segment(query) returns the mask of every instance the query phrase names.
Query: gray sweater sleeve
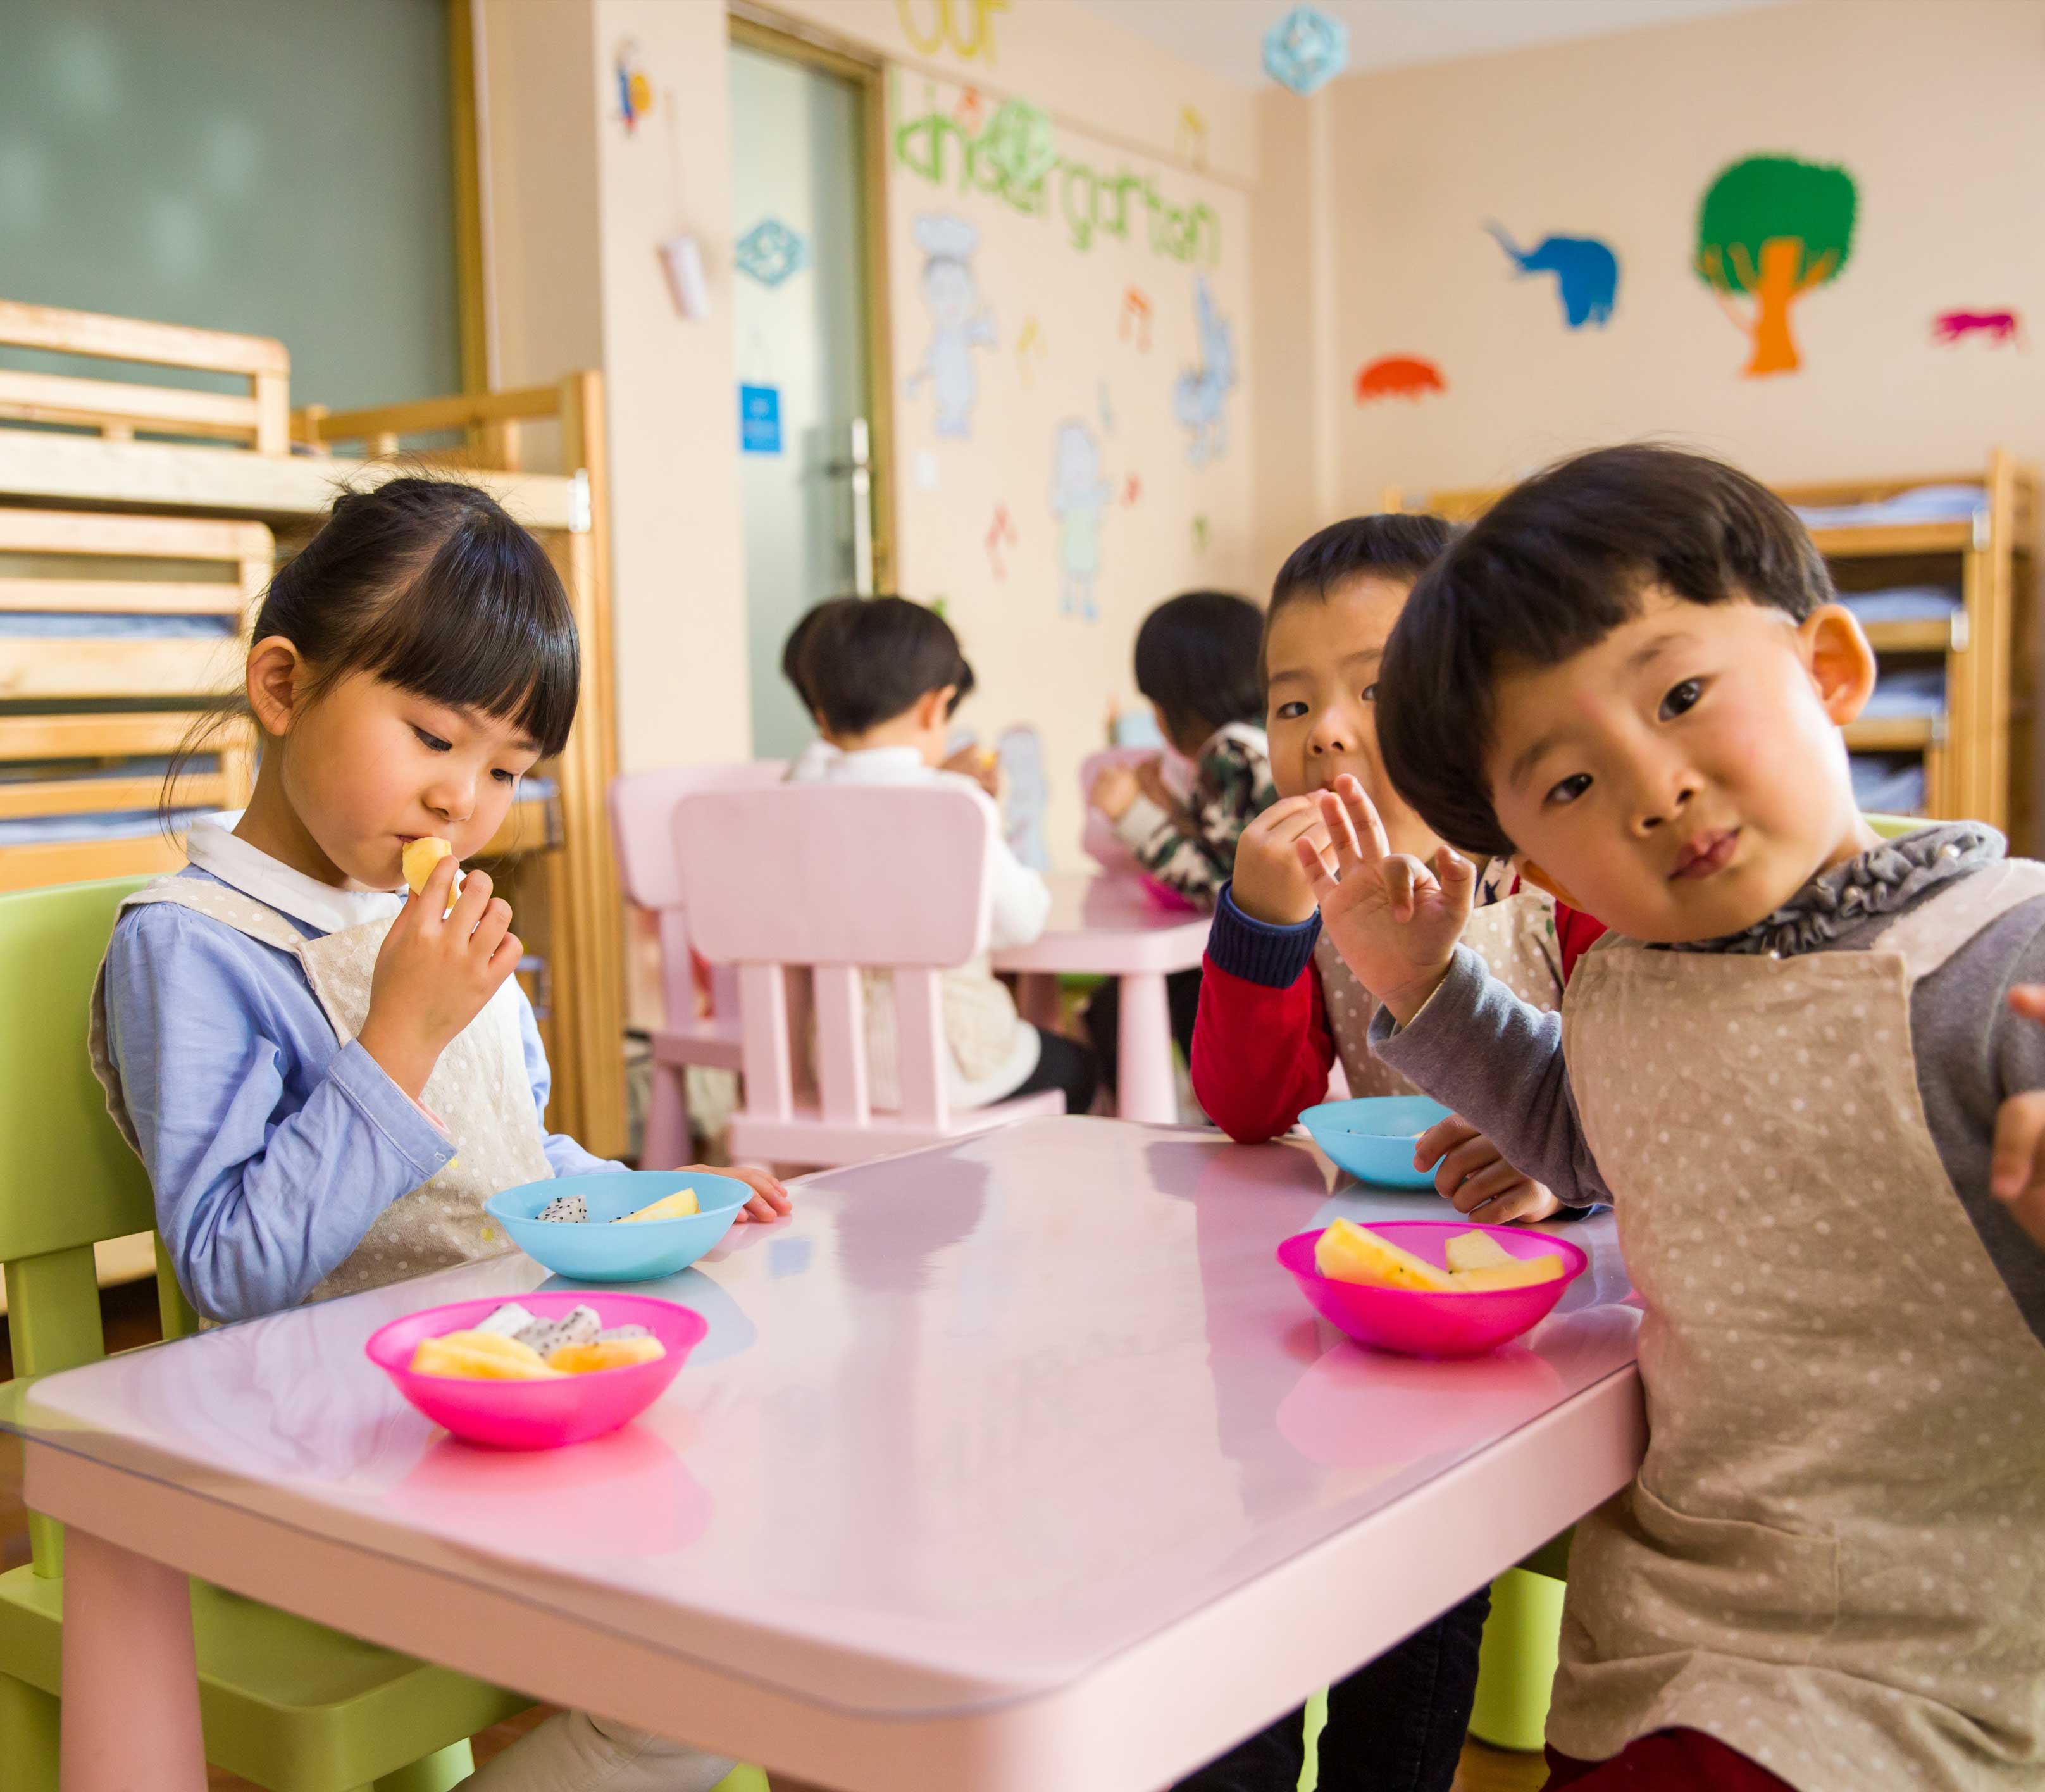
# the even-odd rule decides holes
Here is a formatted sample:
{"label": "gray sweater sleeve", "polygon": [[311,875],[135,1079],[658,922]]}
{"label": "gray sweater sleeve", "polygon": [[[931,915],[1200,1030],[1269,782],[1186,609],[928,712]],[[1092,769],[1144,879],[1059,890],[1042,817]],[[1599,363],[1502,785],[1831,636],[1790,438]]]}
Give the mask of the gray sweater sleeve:
{"label": "gray sweater sleeve", "polygon": [[1510,1162],[1570,1206],[1586,1206],[1612,1200],[1585,1139],[1562,1054],[1561,1017],[1532,1007],[1488,973],[1482,957],[1460,946],[1446,978],[1423,1010],[1402,1030],[1381,1007],[1370,1023],[1369,1043],[1373,1054],[1486,1134]]}

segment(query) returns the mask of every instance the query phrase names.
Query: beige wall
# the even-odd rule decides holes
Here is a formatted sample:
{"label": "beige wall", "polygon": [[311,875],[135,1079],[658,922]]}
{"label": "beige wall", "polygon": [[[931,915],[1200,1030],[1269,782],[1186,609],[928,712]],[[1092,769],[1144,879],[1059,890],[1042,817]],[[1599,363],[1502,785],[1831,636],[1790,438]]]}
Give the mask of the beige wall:
{"label": "beige wall", "polygon": [[[1334,358],[1314,375],[1340,407],[1335,489],[1346,507],[1373,507],[1387,482],[1416,488],[1494,483],[1588,444],[1650,434],[1677,436],[1781,481],[1954,471],[1977,465],[1995,442],[2045,460],[2045,361],[2032,349],[1932,345],[1932,316],[1949,308],[2029,310],[2045,326],[2045,232],[2038,228],[2038,171],[2045,167],[2045,2],[2032,0],[1799,0],[1704,21],[1338,82],[1313,103],[1327,114],[1336,167],[1333,226],[1339,301]],[[1852,259],[1840,278],[1793,307],[1803,370],[1768,379],[1742,378],[1747,345],[1689,267],[1699,198],[1726,163],[1762,151],[1844,164],[1859,183],[1858,222]],[[1496,218],[1527,245],[1550,232],[1604,237],[1622,260],[1618,306],[1608,328],[1565,329],[1552,278],[1513,279],[1504,254],[1480,227]],[[1392,352],[1425,355],[1444,370],[1446,395],[1358,407],[1347,393],[1359,365]]]}

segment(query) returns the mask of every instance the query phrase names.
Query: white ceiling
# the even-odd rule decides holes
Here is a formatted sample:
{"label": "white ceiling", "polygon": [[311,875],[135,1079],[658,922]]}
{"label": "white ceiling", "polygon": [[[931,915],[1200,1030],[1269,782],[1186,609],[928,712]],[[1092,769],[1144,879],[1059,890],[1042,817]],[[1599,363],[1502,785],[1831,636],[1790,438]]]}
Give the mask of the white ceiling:
{"label": "white ceiling", "polygon": [[[1604,35],[1638,27],[1778,3],[1780,0],[1311,0],[1319,10],[1346,23],[1350,33],[1349,72],[1442,60],[1537,43]],[[1291,10],[1294,0],[1080,0],[1080,4],[1223,78],[1243,87],[1264,83],[1261,40],[1269,27]]]}

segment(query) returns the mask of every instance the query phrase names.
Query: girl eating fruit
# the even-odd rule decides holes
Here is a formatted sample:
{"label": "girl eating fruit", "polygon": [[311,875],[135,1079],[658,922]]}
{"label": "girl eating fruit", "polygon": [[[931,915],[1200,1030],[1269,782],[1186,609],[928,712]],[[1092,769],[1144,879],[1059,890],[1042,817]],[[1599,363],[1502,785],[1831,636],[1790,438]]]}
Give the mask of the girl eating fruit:
{"label": "girl eating fruit", "polygon": [[[151,1173],[158,1228],[187,1296],[207,1318],[228,1321],[387,1283],[509,1248],[483,1204],[506,1187],[615,1167],[542,1126],[551,1081],[530,1004],[513,976],[522,950],[487,873],[456,871],[503,823],[522,773],[565,744],[580,690],[580,650],[565,592],[541,546],[485,493],[464,484],[403,477],[337,499],[326,525],[275,576],[256,617],[245,676],[246,705],[261,738],[260,769],[248,806],[233,828],[194,827],[186,869],[129,896],[117,923],[94,1004],[93,1055],[114,1118]],[[476,1777],[476,1792],[604,1786],[607,1792],[708,1792],[731,1763],[580,1713],[557,1716]],[[766,1220],[790,1210],[787,1192],[764,1172],[734,1170],[755,1191],[743,1216]],[[419,875],[412,900],[396,893],[407,872]]]}

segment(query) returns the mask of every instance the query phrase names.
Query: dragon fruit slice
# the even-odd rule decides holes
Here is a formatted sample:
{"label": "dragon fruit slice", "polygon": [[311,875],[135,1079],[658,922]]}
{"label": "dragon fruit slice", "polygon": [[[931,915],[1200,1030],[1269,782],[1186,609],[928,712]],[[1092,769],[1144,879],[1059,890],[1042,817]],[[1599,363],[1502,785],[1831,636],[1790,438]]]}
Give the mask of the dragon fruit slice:
{"label": "dragon fruit slice", "polygon": [[500,1307],[470,1329],[479,1332],[516,1338],[524,1329],[539,1323],[535,1315],[516,1303],[508,1303]]}
{"label": "dragon fruit slice", "polygon": [[598,1314],[587,1305],[578,1305],[558,1320],[537,1320],[514,1335],[519,1341],[535,1350],[543,1358],[564,1345],[594,1342],[602,1327]]}
{"label": "dragon fruit slice", "polygon": [[539,1212],[537,1218],[544,1221],[562,1223],[586,1223],[588,1218],[586,1199],[579,1194],[557,1197],[548,1203]]}
{"label": "dragon fruit slice", "polygon": [[598,1332],[595,1341],[602,1343],[622,1341],[652,1336],[651,1330],[642,1325],[631,1324],[607,1328]]}

